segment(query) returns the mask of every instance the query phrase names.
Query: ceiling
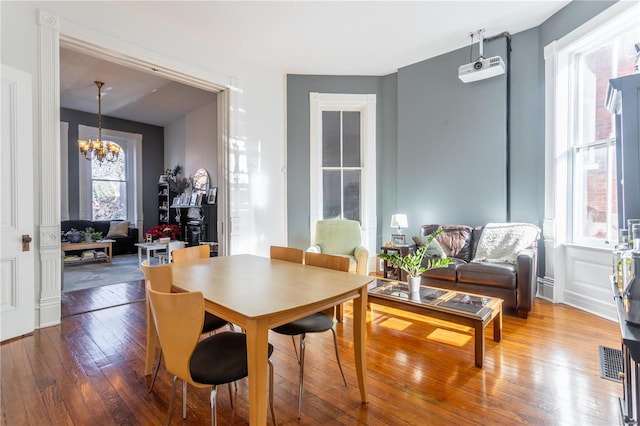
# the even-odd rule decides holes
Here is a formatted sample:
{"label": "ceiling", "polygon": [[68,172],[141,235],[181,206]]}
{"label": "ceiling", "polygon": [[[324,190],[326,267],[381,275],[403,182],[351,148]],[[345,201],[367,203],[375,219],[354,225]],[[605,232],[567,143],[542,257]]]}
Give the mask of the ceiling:
{"label": "ceiling", "polygon": [[[470,45],[470,33],[483,28],[487,37],[504,32],[514,34],[539,25],[571,0],[547,1],[476,1],[434,1],[276,2],[213,1],[193,2],[114,2],[128,14],[139,15],[141,19],[168,26],[199,40],[202,44],[225,57],[235,57],[284,74],[360,75],[384,75],[396,72],[399,68]],[[102,114],[110,116],[163,126],[214,100],[215,94],[69,50],[61,49],[60,98],[62,107],[97,113],[97,89],[93,82],[98,79],[104,82],[102,104]]]}

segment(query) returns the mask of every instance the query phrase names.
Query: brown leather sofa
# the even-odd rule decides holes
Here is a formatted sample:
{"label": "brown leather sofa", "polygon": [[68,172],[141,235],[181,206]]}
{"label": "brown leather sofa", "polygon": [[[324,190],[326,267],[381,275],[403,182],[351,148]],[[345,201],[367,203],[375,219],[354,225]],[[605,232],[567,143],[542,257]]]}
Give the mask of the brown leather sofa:
{"label": "brown leather sofa", "polygon": [[451,264],[444,268],[428,270],[422,274],[422,285],[461,291],[502,298],[505,311],[514,310],[521,318],[527,318],[535,299],[537,283],[537,238],[529,247],[517,253],[516,264],[506,263],[470,262],[475,256],[477,246],[484,227],[480,226],[475,228],[463,225],[423,225],[420,230],[420,236],[427,236],[440,227],[445,230],[435,238],[447,256],[454,260]]}

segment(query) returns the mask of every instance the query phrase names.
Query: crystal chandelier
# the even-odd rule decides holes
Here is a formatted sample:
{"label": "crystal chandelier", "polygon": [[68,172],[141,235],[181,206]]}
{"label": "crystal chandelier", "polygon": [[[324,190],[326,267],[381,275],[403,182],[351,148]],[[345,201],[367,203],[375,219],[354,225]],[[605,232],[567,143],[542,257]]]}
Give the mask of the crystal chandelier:
{"label": "crystal chandelier", "polygon": [[90,161],[96,159],[102,164],[105,160],[111,162],[115,162],[118,158],[120,151],[120,146],[112,142],[102,140],[102,133],[101,100],[101,88],[104,83],[100,81],[95,81],[95,83],[98,88],[98,138],[94,140],[78,140],[78,143],[80,151],[85,158]]}

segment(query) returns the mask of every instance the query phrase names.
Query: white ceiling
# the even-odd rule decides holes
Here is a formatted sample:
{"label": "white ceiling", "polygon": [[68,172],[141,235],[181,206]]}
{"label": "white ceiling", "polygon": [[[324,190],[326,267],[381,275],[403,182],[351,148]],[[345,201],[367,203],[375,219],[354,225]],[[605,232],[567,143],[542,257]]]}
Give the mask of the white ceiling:
{"label": "white ceiling", "polygon": [[[396,72],[399,68],[470,45],[470,32],[485,28],[485,38],[505,31],[514,34],[538,25],[566,5],[571,0],[547,1],[477,1],[431,1],[279,2],[210,1],[194,2],[163,1],[159,2],[115,2],[126,13],[137,15],[176,29],[198,39],[212,49],[285,74],[360,75],[384,75]],[[63,49],[61,53],[61,105],[66,108],[97,113],[97,89],[92,81],[99,79],[104,81],[102,106],[104,115],[164,126],[189,112],[214,100],[214,94],[163,79],[159,77]]]}

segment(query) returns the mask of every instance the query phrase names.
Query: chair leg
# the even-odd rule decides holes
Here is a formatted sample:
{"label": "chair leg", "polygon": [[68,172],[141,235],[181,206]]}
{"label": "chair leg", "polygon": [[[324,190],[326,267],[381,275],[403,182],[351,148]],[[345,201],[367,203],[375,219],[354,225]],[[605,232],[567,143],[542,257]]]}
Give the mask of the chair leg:
{"label": "chair leg", "polygon": [[295,340],[295,336],[291,335],[293,336],[291,336],[294,349],[298,363],[300,363],[300,357],[299,355],[297,346]]}
{"label": "chair leg", "polygon": [[183,381],[183,419],[186,419],[187,413],[187,382],[185,381]]}
{"label": "chair leg", "polygon": [[217,424],[217,420],[216,403],[217,387],[214,385],[211,390],[210,396],[211,412],[211,424],[214,426],[218,425]]}
{"label": "chair leg", "polygon": [[172,388],[170,397],[169,408],[168,416],[166,424],[167,426],[171,423],[170,422],[173,412],[174,406],[175,392],[177,381],[177,376],[174,376],[172,382]]}
{"label": "chair leg", "polygon": [[331,330],[333,335],[334,345],[338,366],[342,376],[345,386],[346,387],[347,387],[347,383],[341,364],[339,356],[337,338],[335,330],[332,327]]}
{"label": "chair leg", "polygon": [[157,377],[161,362],[162,358],[162,350],[160,350],[159,353],[158,361],[154,370],[151,382],[148,389],[148,392],[151,393],[156,379]]}
{"label": "chair leg", "polygon": [[274,406],[274,370],[272,362],[268,359],[269,375],[269,402],[272,418],[275,426],[277,426],[277,421]]}
{"label": "chair leg", "polygon": [[302,405],[303,397],[304,375],[304,358],[306,342],[305,339],[306,335],[302,334],[300,337],[300,357],[299,362],[300,366],[299,379],[299,394],[298,419],[302,418],[301,417]]}
{"label": "chair leg", "polygon": [[[233,395],[231,382],[229,382],[228,385],[228,387],[230,399],[231,410],[233,411],[234,410]],[[234,383],[235,385],[235,382]]]}

